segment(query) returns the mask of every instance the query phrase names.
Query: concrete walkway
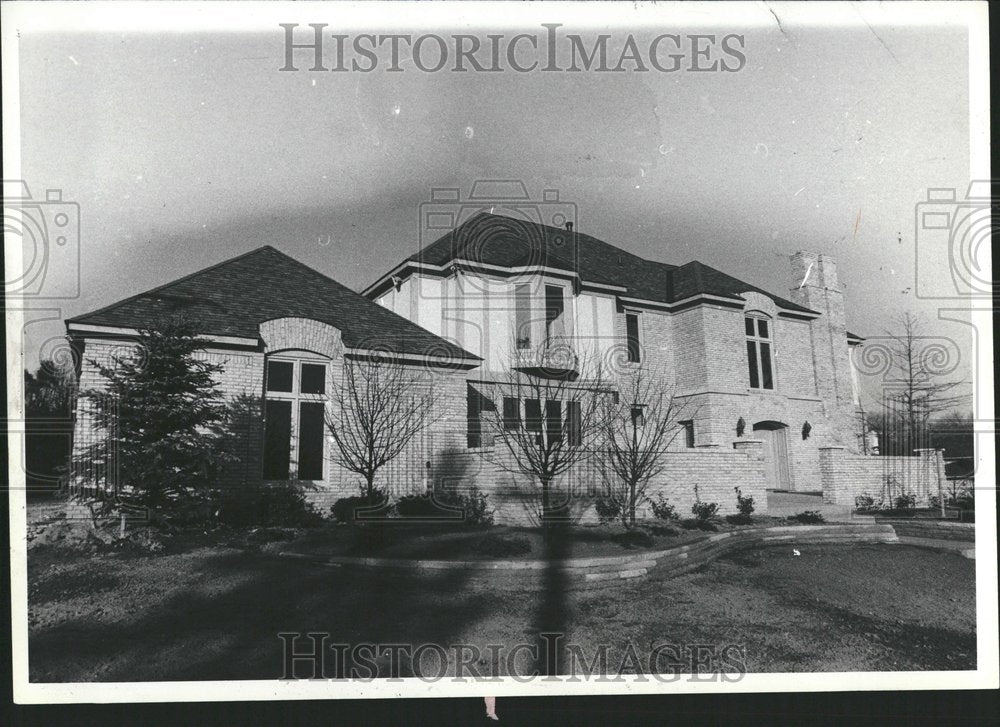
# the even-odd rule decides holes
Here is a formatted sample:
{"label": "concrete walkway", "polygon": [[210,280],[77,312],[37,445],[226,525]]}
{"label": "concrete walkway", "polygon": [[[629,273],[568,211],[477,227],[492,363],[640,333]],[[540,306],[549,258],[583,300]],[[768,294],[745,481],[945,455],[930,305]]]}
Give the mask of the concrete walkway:
{"label": "concrete walkway", "polygon": [[933,549],[943,552],[955,552],[969,559],[975,559],[975,544],[969,541],[937,539],[920,537],[905,536],[899,535],[898,539],[901,544]]}

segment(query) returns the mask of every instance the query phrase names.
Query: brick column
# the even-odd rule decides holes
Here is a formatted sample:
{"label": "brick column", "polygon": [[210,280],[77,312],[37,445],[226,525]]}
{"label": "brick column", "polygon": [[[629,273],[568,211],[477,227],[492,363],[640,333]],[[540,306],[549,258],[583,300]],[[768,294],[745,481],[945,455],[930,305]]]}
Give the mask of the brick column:
{"label": "brick column", "polygon": [[946,484],[946,479],[943,456],[944,449],[922,448],[913,450],[920,459],[920,474],[919,481],[926,485],[925,492],[917,492],[918,504],[926,504],[930,495],[941,496]]}
{"label": "brick column", "polygon": [[829,504],[852,504],[854,503],[842,503],[844,496],[841,479],[841,469],[838,460],[847,448],[843,446],[827,446],[819,448],[819,458],[821,487],[823,494],[824,503]]}

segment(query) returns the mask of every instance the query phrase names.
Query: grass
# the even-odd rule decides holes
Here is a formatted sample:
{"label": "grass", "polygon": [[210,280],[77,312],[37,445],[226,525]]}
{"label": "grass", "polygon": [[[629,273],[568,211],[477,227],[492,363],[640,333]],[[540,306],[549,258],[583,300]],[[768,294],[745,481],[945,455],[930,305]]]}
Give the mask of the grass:
{"label": "grass", "polygon": [[[537,643],[541,631],[564,633],[564,644],[579,644],[589,659],[603,643],[613,672],[628,648],[636,650],[643,664],[658,643],[737,646],[748,672],[972,669],[976,657],[974,563],[958,556],[902,546],[815,546],[802,548],[800,557],[784,546],[731,554],[696,572],[668,580],[656,577],[599,591],[502,592],[469,580],[464,571],[379,574],[298,564],[272,555],[272,546],[207,544],[202,541],[154,555],[126,551],[87,553],[46,545],[29,550],[29,668],[32,681],[119,681],[234,679],[271,679],[283,677],[281,632],[327,631],[332,642],[472,644],[487,654],[487,644]],[[477,663],[481,673],[524,673],[532,662],[485,659]],[[565,546],[569,556],[582,556],[594,543],[580,536]],[[495,536],[509,539],[532,538],[503,528]],[[597,543],[624,553],[636,543]],[[380,676],[389,676],[387,660],[375,659]],[[555,566],[545,577],[557,585],[560,571]],[[676,542],[685,535],[648,534]],[[407,676],[413,668],[405,664],[395,673]]]}

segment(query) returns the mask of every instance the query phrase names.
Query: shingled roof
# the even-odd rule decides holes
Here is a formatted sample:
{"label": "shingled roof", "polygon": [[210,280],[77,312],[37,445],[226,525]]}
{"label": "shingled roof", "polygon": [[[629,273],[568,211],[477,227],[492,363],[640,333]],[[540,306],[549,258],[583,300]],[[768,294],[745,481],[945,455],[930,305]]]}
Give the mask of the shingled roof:
{"label": "shingled roof", "polygon": [[387,350],[400,354],[454,358],[479,361],[478,357],[428,331],[270,246],[265,246],[194,273],[175,281],[92,312],[66,320],[67,324],[111,326],[134,329],[153,326],[162,315],[182,311],[193,320],[202,334],[258,339],[261,322],[282,317],[312,318],[340,329],[345,345],[350,348]]}
{"label": "shingled roof", "polygon": [[[405,261],[443,266],[458,258],[507,268],[540,265],[577,273],[582,281],[625,288],[624,296],[661,303],[675,303],[694,296],[706,294],[737,300],[743,292],[753,291],[771,298],[780,309],[805,313],[813,311],[697,261],[680,266],[645,259],[589,235],[525,220],[480,211]],[[374,294],[387,284],[384,280],[368,289],[368,294]]]}

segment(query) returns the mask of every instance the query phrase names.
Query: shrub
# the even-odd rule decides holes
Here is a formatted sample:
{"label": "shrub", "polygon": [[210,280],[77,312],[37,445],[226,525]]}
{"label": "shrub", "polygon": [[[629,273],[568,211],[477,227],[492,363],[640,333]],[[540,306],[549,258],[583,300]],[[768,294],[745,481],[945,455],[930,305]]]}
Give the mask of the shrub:
{"label": "shrub", "polygon": [[855,497],[855,510],[860,513],[876,512],[885,509],[882,500],[876,501],[874,497],[867,493],[864,493]]}
{"label": "shrub", "polygon": [[597,498],[595,501],[595,507],[600,523],[604,524],[616,521],[621,515],[621,506],[617,501],[611,498]]}
{"label": "shrub", "polygon": [[897,510],[907,510],[914,509],[916,505],[916,496],[912,493],[898,495],[894,502],[894,508]]}
{"label": "shrub", "polygon": [[322,515],[313,508],[312,504],[308,502],[302,487],[290,483],[276,484],[262,487],[258,507],[259,517],[256,524],[267,527],[276,526],[292,527],[297,526],[307,527],[319,525],[323,520]]}
{"label": "shrub", "polygon": [[496,557],[505,557],[529,554],[532,549],[530,542],[523,537],[486,535],[472,542],[469,549],[479,554]]}
{"label": "shrub", "polygon": [[751,515],[740,513],[739,514],[726,515],[726,521],[731,524],[738,525],[743,525],[750,524],[752,521]]}
{"label": "shrub", "polygon": [[464,494],[453,490],[438,494],[434,497],[439,504],[454,508],[461,509],[464,514],[464,523],[468,525],[488,527],[494,524],[494,511],[490,509],[487,502],[488,496],[480,492],[474,485]]}
{"label": "shrub", "polygon": [[751,496],[743,496],[739,487],[734,488],[736,494],[737,502],[737,508],[741,516],[744,516],[748,522],[754,510],[754,498]]}
{"label": "shrub", "polygon": [[624,547],[629,549],[638,548],[647,548],[655,545],[655,539],[649,534],[640,530],[631,530],[613,535],[611,540]]}
{"label": "shrub", "polygon": [[692,512],[700,522],[707,522],[713,517],[714,517],[718,509],[718,504],[713,502],[708,503],[699,501],[696,501],[692,507]]}
{"label": "shrub", "polygon": [[676,511],[675,505],[670,504],[667,498],[662,495],[662,493],[658,493],[656,498],[650,500],[651,508],[654,515],[657,519],[671,521],[677,521],[681,518]]}
{"label": "shrub", "polygon": [[704,520],[693,518],[681,520],[679,525],[686,530],[692,530],[717,531],[717,527],[713,523],[708,520]]}
{"label": "shrub", "polygon": [[426,495],[417,495],[405,496],[396,501],[395,505],[395,509],[398,515],[403,518],[430,518],[439,519],[447,517],[446,511],[439,506],[430,496]]}
{"label": "shrub", "polygon": [[358,495],[341,498],[335,501],[331,507],[331,513],[338,522],[345,523],[350,523],[358,520],[377,519],[386,517],[389,510],[387,493],[379,488],[374,488],[371,499],[363,492]]}
{"label": "shrub", "polygon": [[804,512],[789,516],[787,519],[789,520],[798,522],[802,524],[821,524],[825,522],[824,516],[819,511],[804,511]]}

